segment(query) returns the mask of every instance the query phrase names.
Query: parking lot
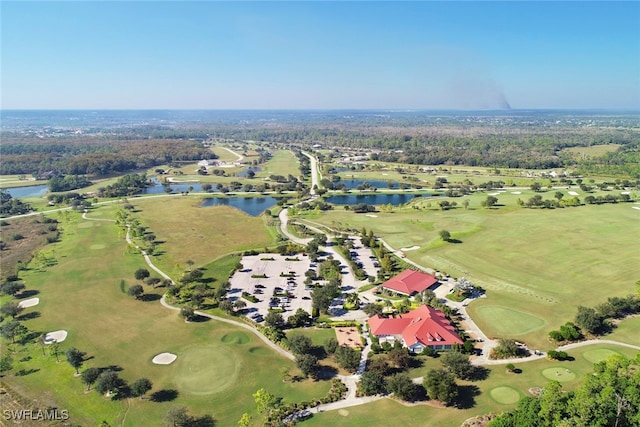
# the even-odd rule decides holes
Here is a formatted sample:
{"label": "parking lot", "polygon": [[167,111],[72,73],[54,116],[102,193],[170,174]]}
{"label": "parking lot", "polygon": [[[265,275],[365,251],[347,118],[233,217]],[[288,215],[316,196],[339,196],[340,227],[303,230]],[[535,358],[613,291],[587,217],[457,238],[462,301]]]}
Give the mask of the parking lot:
{"label": "parking lot", "polygon": [[[248,305],[243,311],[247,316],[258,322],[265,316],[270,308],[281,308],[285,310],[282,314],[285,320],[300,308],[311,314],[312,307],[311,300],[311,289],[304,289],[305,272],[310,269],[310,262],[307,256],[299,254],[290,257],[268,253],[242,257],[243,270],[235,273],[230,279],[231,287],[228,293],[229,299],[233,301],[241,299]],[[242,292],[246,292],[259,300],[254,303],[242,297]],[[263,275],[267,277],[255,277]]]}

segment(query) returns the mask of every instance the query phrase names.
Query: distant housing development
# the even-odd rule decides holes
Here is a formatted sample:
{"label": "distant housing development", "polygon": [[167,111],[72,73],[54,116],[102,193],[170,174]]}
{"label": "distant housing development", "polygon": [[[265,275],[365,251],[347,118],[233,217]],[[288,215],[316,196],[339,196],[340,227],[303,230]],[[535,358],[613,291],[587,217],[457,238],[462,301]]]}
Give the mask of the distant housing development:
{"label": "distant housing development", "polygon": [[412,352],[419,353],[428,347],[434,350],[451,350],[454,344],[464,344],[442,311],[424,305],[414,310],[388,319],[377,314],[367,320],[372,334],[379,338],[381,342],[400,342]]}
{"label": "distant housing development", "polygon": [[382,287],[388,290],[401,294],[410,296],[416,293],[419,293],[437,284],[438,280],[435,276],[417,271],[411,270],[405,270],[404,272],[382,283]]}

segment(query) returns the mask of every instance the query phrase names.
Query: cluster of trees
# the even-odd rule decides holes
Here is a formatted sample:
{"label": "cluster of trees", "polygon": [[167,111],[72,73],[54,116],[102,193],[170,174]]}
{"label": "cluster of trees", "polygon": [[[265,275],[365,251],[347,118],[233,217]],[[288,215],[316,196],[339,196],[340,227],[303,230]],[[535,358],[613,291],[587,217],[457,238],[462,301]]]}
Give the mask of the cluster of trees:
{"label": "cluster of trees", "polygon": [[628,315],[640,312],[640,298],[634,295],[629,295],[625,297],[610,297],[606,302],[599,305],[594,308],[582,306],[578,307],[574,323],[585,332],[591,334],[600,334],[610,330],[610,323],[608,319],[622,318]]}
{"label": "cluster of trees", "polygon": [[531,208],[544,208],[548,209],[568,207],[574,207],[579,206],[582,204],[579,198],[575,196],[569,199],[563,199],[564,194],[561,192],[556,192],[555,199],[543,199],[541,195],[536,195],[530,198],[525,202],[518,198],[516,202],[518,206],[522,207]]}
{"label": "cluster of trees", "polygon": [[559,330],[553,330],[549,332],[549,337],[555,341],[559,342],[562,341],[574,341],[578,340],[583,337],[579,329],[573,322],[568,322],[561,326]]}
{"label": "cluster of trees", "polygon": [[146,174],[127,174],[118,179],[115,183],[106,187],[98,189],[98,193],[100,197],[122,197],[137,194],[149,185]]}
{"label": "cluster of trees", "polygon": [[0,216],[6,217],[7,216],[19,215],[27,213],[32,211],[34,209],[28,204],[23,202],[19,199],[13,198],[9,192],[3,189],[0,189]]}
{"label": "cluster of trees", "polygon": [[81,188],[86,187],[92,184],[90,180],[86,176],[74,175],[64,175],[60,176],[55,176],[49,179],[48,185],[49,191],[54,192],[62,192],[69,191]]}
{"label": "cluster of trees", "polygon": [[526,357],[528,352],[522,347],[518,345],[516,341],[512,339],[500,339],[498,345],[491,350],[489,357],[491,359],[504,359],[518,357]]}
{"label": "cluster of trees", "polygon": [[3,142],[3,160],[0,164],[0,174],[31,174],[36,177],[51,171],[65,175],[89,175],[102,176],[110,174],[124,173],[141,168],[149,168],[159,165],[182,161],[192,161],[217,158],[213,152],[204,148],[201,143],[194,141],[187,141],[148,139],[119,140],[115,138],[104,139],[100,138],[91,139],[83,138],[58,139],[54,142],[19,138],[10,138]]}
{"label": "cluster of trees", "polygon": [[549,382],[539,397],[526,397],[520,400],[517,408],[500,415],[489,423],[489,427],[549,427],[562,425],[571,426],[606,426],[629,427],[640,425],[640,377],[638,373],[640,368],[640,357],[630,360],[617,355],[594,365],[593,374],[585,376],[580,386],[574,391],[563,391],[560,383],[556,381]]}

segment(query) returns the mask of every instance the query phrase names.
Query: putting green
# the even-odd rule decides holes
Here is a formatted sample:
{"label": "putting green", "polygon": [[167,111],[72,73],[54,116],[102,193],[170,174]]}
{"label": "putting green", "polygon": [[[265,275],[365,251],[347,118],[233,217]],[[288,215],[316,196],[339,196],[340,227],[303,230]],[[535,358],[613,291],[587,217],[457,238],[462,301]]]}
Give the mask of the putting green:
{"label": "putting green", "polygon": [[234,384],[238,375],[240,368],[239,358],[226,347],[214,346],[210,345],[195,347],[188,350],[177,360],[173,376],[173,380],[180,391],[198,395],[205,395],[220,392]]}
{"label": "putting green", "polygon": [[230,333],[226,334],[221,338],[221,342],[228,344],[246,344],[250,341],[250,337],[245,333],[240,331]]}
{"label": "putting green", "polygon": [[556,366],[554,367],[548,368],[542,371],[543,376],[550,380],[561,382],[567,382],[575,380],[577,376],[573,371],[562,366]]}
{"label": "putting green", "polygon": [[486,305],[478,308],[477,312],[484,322],[491,324],[499,334],[520,335],[532,332],[545,326],[546,322],[543,318],[513,309],[501,306],[491,305]]}
{"label": "putting green", "polygon": [[594,349],[592,350],[588,350],[583,353],[583,357],[587,360],[592,363],[597,363],[604,360],[613,355],[621,356],[621,354],[616,351],[607,349]]}
{"label": "putting green", "polygon": [[520,399],[520,393],[513,388],[506,386],[501,386],[490,390],[490,395],[492,399],[499,403],[504,404],[512,404],[518,402]]}

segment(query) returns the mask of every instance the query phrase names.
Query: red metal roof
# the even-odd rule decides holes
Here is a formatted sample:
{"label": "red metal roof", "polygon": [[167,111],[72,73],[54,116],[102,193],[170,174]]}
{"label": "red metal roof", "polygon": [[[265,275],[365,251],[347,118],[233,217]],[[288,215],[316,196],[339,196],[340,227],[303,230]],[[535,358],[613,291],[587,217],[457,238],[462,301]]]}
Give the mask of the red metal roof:
{"label": "red metal roof", "polygon": [[455,331],[455,329],[442,312],[426,305],[422,306],[408,313],[402,314],[395,318],[387,318],[377,315],[371,317],[368,321],[371,332],[376,336],[391,335],[402,335],[406,345],[409,347],[419,342],[427,346],[462,344],[462,341]]}
{"label": "red metal roof", "polygon": [[435,276],[422,272],[411,270],[405,270],[404,272],[388,280],[381,285],[384,287],[400,293],[408,295],[421,292],[436,284],[438,279]]}

